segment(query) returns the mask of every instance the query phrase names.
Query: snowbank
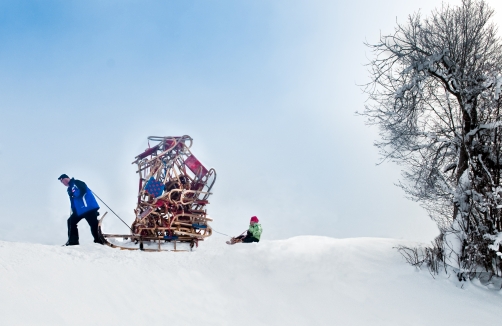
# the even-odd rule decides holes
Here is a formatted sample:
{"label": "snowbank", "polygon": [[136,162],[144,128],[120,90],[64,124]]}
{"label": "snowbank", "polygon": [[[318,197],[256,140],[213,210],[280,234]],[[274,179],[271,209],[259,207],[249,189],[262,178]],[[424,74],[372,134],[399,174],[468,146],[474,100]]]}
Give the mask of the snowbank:
{"label": "snowbank", "polygon": [[164,325],[168,324],[187,325],[430,325],[492,325],[500,323],[499,310],[502,299],[502,292],[489,290],[474,283],[463,283],[463,289],[452,279],[441,277],[435,279],[425,271],[418,272],[405,263],[394,247],[399,244],[410,244],[400,240],[367,238],[347,239],[336,239],[324,237],[304,236],[278,241],[264,241],[258,244],[227,246],[222,237],[214,237],[203,243],[197,251],[184,253],[161,252],[153,253],[123,251],[93,244],[76,247],[65,247],[6,242],[0,242],[0,325]]}

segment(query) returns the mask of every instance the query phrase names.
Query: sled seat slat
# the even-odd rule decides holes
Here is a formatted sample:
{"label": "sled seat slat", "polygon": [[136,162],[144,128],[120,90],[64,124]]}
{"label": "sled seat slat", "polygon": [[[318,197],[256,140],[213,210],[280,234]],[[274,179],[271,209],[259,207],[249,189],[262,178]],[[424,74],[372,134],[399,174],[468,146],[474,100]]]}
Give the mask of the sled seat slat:
{"label": "sled seat slat", "polygon": [[185,160],[185,162],[186,166],[199,178],[201,178],[206,175],[208,171],[195,156],[191,155]]}

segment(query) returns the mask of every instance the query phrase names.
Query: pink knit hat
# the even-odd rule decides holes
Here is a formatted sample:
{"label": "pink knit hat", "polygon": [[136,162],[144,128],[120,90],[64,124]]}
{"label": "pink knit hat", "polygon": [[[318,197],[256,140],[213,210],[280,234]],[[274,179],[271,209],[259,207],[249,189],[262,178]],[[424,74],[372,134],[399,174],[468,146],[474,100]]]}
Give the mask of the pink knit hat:
{"label": "pink knit hat", "polygon": [[258,223],[259,221],[259,220],[256,216],[252,216],[254,217],[251,217],[250,221],[253,222]]}

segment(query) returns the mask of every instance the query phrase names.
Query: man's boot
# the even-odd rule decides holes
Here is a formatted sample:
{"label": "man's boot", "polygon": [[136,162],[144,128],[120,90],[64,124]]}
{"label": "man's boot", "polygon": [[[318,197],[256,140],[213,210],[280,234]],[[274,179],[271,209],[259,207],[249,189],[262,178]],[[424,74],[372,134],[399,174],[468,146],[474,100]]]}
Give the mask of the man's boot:
{"label": "man's boot", "polygon": [[79,245],[79,241],[78,230],[77,233],[70,234],[69,238],[66,244],[65,244],[66,246]]}

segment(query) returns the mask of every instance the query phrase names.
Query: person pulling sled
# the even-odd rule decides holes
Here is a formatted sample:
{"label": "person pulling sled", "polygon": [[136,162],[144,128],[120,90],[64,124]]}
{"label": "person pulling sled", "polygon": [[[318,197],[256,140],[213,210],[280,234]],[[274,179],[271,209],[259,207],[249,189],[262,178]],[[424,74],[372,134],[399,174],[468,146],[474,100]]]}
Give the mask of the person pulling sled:
{"label": "person pulling sled", "polygon": [[245,236],[242,234],[236,237],[232,237],[231,240],[226,242],[227,244],[232,245],[236,243],[246,243],[259,242],[260,240],[261,235],[262,231],[262,227],[259,223],[258,224],[259,220],[256,216],[252,216],[250,220],[250,225],[246,235]]}
{"label": "person pulling sled", "polygon": [[79,245],[79,236],[77,224],[81,219],[86,219],[90,227],[94,239],[94,243],[104,244],[100,238],[98,232],[98,222],[97,218],[99,215],[99,206],[92,192],[84,182],[71,178],[67,174],[62,174],[58,179],[63,185],[67,187],[67,192],[70,200],[72,213],[67,221],[68,233],[68,240],[65,245],[66,246]]}

